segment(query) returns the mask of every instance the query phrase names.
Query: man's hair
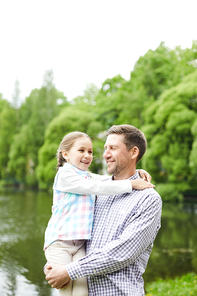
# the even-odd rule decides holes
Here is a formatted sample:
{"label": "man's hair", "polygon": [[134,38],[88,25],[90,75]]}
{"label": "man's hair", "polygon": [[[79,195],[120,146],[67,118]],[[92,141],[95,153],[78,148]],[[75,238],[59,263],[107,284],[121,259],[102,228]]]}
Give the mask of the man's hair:
{"label": "man's hair", "polygon": [[126,146],[127,150],[130,151],[135,145],[139,150],[139,155],[138,155],[136,163],[141,159],[145,152],[147,147],[147,142],[145,136],[142,131],[131,125],[124,124],[122,125],[113,125],[107,132],[107,136],[111,134],[119,134],[124,136],[123,138],[123,142]]}

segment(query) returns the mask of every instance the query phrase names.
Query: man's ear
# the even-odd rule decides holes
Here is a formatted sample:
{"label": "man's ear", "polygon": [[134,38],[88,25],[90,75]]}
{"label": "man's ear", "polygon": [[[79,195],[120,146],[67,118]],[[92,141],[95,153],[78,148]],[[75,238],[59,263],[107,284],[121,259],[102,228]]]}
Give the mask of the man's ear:
{"label": "man's ear", "polygon": [[63,158],[67,161],[69,160],[68,156],[67,151],[63,150],[62,153]]}
{"label": "man's ear", "polygon": [[139,154],[139,148],[136,146],[135,146],[130,150],[131,154],[131,159],[137,159],[137,158]]}

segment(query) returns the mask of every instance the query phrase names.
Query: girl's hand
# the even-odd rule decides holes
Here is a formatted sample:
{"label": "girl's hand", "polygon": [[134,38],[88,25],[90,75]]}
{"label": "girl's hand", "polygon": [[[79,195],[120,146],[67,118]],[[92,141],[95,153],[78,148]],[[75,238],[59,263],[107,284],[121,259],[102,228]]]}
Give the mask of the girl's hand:
{"label": "girl's hand", "polygon": [[154,185],[153,184],[142,179],[136,179],[134,180],[130,180],[131,182],[132,188],[135,189],[142,190],[146,188],[152,188],[156,186]]}
{"label": "girl's hand", "polygon": [[149,173],[142,169],[139,169],[138,172],[141,178],[146,181],[150,182],[152,177],[151,176]]}

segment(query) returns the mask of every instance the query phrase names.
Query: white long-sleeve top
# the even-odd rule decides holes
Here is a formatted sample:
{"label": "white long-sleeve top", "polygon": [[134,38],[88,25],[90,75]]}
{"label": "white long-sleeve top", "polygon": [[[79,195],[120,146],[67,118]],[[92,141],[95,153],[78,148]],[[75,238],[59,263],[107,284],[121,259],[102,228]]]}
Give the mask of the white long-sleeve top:
{"label": "white long-sleeve top", "polygon": [[[132,191],[131,181],[127,180],[117,181],[111,182],[109,176],[101,176],[80,170],[69,163],[65,163],[63,167],[60,167],[55,177],[53,188],[53,199],[52,214],[45,232],[45,237],[44,250],[52,243],[57,240],[66,240],[89,239],[91,238],[93,219],[95,198],[95,194],[103,195],[108,194],[114,195]],[[107,180],[104,182],[101,180]]]}
{"label": "white long-sleeve top", "polygon": [[[75,170],[77,169],[76,167],[74,171],[74,166],[70,165],[73,169],[61,170],[58,179],[55,185],[55,182],[53,188],[54,189],[64,192],[69,192],[79,194],[83,194],[106,195],[112,195],[119,194],[127,192],[132,192],[132,188],[131,181],[127,179],[128,180],[119,180],[111,182],[111,177],[106,175],[100,175],[88,172],[87,171],[88,175],[92,178],[86,179],[81,175],[77,174]],[[69,164],[67,163],[63,165],[69,166]]]}

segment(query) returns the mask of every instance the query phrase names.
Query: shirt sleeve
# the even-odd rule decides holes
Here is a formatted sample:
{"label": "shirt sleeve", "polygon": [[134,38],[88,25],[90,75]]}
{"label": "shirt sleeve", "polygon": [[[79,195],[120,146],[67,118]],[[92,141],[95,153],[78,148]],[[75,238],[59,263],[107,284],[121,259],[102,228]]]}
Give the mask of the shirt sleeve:
{"label": "shirt sleeve", "polygon": [[160,227],[161,211],[162,202],[160,196],[150,196],[148,204],[147,202],[139,207],[136,212],[125,227],[123,233],[119,237],[103,246],[103,248],[95,249],[87,255],[79,260],[67,265],[67,270],[72,280],[79,278],[77,277],[92,276],[97,276],[103,274],[108,274],[120,270],[133,263],[152,244]]}
{"label": "shirt sleeve", "polygon": [[79,175],[72,170],[68,170],[60,172],[59,176],[54,188],[57,190],[64,192],[68,192],[80,194],[84,194],[105,195],[114,195],[132,191],[132,186],[130,180],[128,180],[112,181],[111,179],[104,182],[102,182],[102,179],[109,179],[108,175],[102,178],[101,176],[101,178],[97,176],[97,179],[95,174],[90,174],[94,176],[94,178],[88,179],[84,178],[84,177]]}
{"label": "shirt sleeve", "polygon": [[112,179],[110,175],[101,175],[90,172],[87,173],[91,176],[91,179],[92,177],[95,181],[98,180],[96,181],[101,181],[112,180]]}

